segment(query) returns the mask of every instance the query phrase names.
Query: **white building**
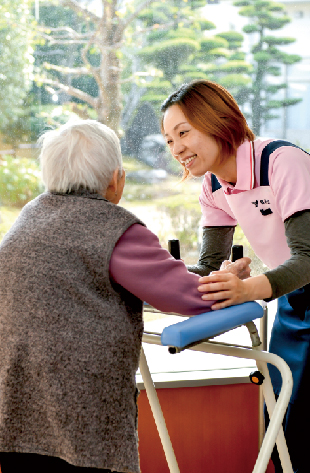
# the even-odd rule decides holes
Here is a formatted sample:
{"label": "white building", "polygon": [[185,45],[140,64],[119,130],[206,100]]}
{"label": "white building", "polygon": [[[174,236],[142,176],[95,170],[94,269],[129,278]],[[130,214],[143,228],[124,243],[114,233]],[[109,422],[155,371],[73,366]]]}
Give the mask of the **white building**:
{"label": "white building", "polygon": [[[266,136],[286,139],[310,151],[310,52],[309,48],[310,36],[310,0],[282,0],[281,2],[285,7],[286,13],[293,21],[278,31],[271,31],[269,34],[296,38],[294,43],[281,47],[282,50],[288,53],[301,55],[302,61],[291,66],[283,67],[282,72],[282,77],[274,78],[269,78],[280,83],[287,81],[288,87],[286,91],[282,90],[279,94],[279,98],[284,98],[285,96],[289,98],[303,98],[302,103],[286,108],[286,117],[284,109],[275,110],[281,118],[269,121],[266,125],[261,134]],[[242,32],[242,28],[248,21],[248,19],[239,15],[237,7],[234,7],[231,0],[209,0],[211,2],[206,5],[205,10],[206,18],[214,22],[217,26],[215,33],[222,31],[234,30]],[[245,35],[245,40],[244,47],[249,51],[252,45],[251,35]],[[214,34],[214,30],[210,33]]]}

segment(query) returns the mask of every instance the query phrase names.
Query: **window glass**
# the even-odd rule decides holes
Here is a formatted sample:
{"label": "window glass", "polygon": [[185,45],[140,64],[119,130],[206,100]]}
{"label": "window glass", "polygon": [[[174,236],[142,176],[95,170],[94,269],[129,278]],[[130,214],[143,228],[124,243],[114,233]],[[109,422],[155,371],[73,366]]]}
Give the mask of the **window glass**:
{"label": "window glass", "polygon": [[[121,205],[135,213],[159,238],[162,245],[167,248],[169,239],[180,239],[181,257],[186,264],[196,264],[201,244],[201,213],[198,200],[201,189],[202,177],[181,183],[181,168],[167,150],[160,128],[160,105],[166,97],[183,83],[198,79],[207,79],[220,83],[232,93],[257,136],[267,136],[289,140],[308,150],[310,146],[309,130],[310,125],[309,104],[310,100],[308,43],[303,39],[308,37],[310,11],[308,3],[274,2],[232,2],[228,0],[155,0],[146,6],[141,0],[115,0],[105,3],[98,0],[60,1],[56,4],[42,0],[1,0],[0,11],[0,238],[8,231],[24,205],[43,191],[39,169],[37,139],[43,131],[76,118],[98,119],[114,129],[120,136],[127,179]],[[256,256],[237,226],[233,243],[245,245],[245,254],[252,258],[252,274],[261,274],[266,268]],[[161,316],[148,315],[150,321]],[[264,79],[259,83],[259,73]]]}

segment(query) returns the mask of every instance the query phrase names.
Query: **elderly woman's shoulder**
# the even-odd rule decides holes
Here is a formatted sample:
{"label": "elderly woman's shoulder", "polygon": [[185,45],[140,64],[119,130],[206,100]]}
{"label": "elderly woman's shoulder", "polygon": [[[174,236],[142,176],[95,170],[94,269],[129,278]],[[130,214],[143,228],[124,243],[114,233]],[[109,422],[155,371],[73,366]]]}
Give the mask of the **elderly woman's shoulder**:
{"label": "elderly woman's shoulder", "polygon": [[36,213],[48,213],[56,211],[59,216],[72,213],[80,214],[81,216],[86,214],[90,215],[93,220],[105,216],[109,218],[120,219],[137,223],[144,224],[135,214],[121,206],[110,202],[103,197],[97,194],[81,195],[58,193],[48,191],[41,194],[23,207],[23,214]]}

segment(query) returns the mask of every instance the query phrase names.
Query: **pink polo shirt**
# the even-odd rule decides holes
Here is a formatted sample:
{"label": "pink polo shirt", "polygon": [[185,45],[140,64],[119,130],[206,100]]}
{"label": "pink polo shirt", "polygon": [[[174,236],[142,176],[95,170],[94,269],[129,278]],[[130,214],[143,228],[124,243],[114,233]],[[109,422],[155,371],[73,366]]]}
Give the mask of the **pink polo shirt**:
{"label": "pink polo shirt", "polygon": [[[295,213],[303,210],[310,209],[310,157],[301,150],[297,148],[289,147],[283,147],[278,149],[270,156],[269,165],[269,180],[270,186],[276,199],[277,208],[283,221]],[[234,187],[225,181],[218,179],[225,193],[230,194],[234,194],[246,191],[259,186],[260,164],[261,154],[264,147],[273,140],[272,139],[264,140],[259,138],[254,141],[254,160],[252,155],[250,142],[245,142],[238,148],[237,155],[237,181]],[[203,181],[201,194],[199,199],[202,211],[202,226],[224,226],[235,225],[238,223],[231,212],[229,214],[218,208],[216,204],[212,193],[211,180],[211,173],[207,172]]]}
{"label": "pink polo shirt", "polygon": [[272,269],[291,257],[286,241],[283,221],[299,211],[310,209],[310,157],[300,149],[289,146],[284,146],[277,149],[269,156],[269,186],[260,186],[260,169],[261,155],[264,148],[273,139],[265,140],[258,138],[253,143],[246,141],[237,150],[237,181],[235,187],[221,179],[217,179],[223,188],[212,193],[211,174],[207,173],[204,178],[200,200],[203,215],[202,226],[233,226],[239,223],[256,254]]}

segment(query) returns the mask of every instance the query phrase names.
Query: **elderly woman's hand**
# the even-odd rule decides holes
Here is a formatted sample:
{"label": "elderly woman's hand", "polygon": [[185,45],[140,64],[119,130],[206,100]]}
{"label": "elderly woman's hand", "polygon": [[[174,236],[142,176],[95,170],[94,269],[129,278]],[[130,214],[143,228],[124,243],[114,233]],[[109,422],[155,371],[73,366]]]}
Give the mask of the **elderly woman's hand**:
{"label": "elderly woman's hand", "polygon": [[235,275],[241,280],[249,278],[250,276],[251,269],[250,268],[251,259],[247,257],[239,258],[236,262],[232,262],[228,260],[225,260],[222,264],[219,271],[226,270]]}

